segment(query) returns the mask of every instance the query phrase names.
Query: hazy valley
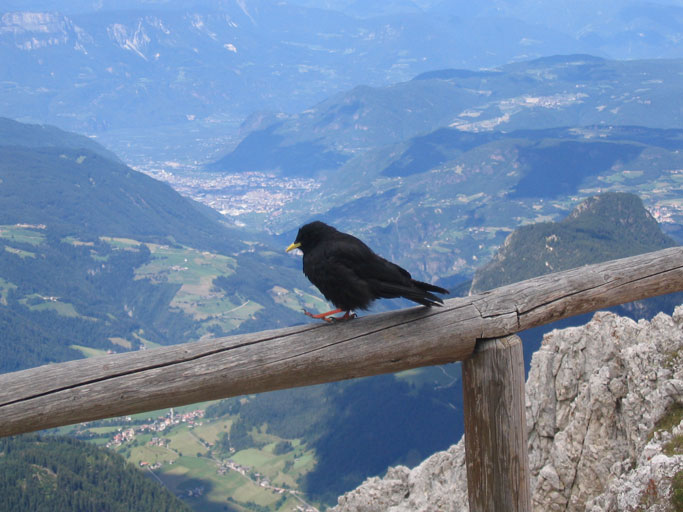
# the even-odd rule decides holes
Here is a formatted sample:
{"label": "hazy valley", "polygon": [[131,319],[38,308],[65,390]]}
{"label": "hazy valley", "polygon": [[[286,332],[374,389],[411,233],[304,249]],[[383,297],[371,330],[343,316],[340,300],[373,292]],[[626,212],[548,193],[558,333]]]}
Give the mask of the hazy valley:
{"label": "hazy valley", "polygon": [[[0,70],[0,328],[0,371],[6,372],[49,363],[309,322],[300,310],[325,310],[328,306],[302,273],[300,255],[283,253],[302,223],[318,218],[359,236],[380,253],[410,270],[414,276],[464,294],[544,273],[680,244],[683,237],[683,55],[680,44],[683,8],[672,3],[561,2],[541,10],[530,0],[515,7],[496,0],[466,7],[432,1],[359,3],[345,0],[287,3],[258,1],[194,2],[74,2],[57,13],[47,1],[9,2],[0,14],[0,60],[14,64]],[[366,379],[246,397],[61,428],[54,431],[116,451],[195,510],[302,510],[334,504],[338,496],[396,463],[412,466],[456,442],[462,434],[462,403],[458,364]],[[38,477],[48,483],[31,489],[38,503],[51,493],[51,469],[40,449],[71,452],[59,471],[74,471],[87,446],[29,438],[0,444],[0,455],[16,444],[17,459],[0,458],[0,483],[13,493]],[[659,311],[672,312],[680,295],[620,307],[620,314],[647,319]],[[525,358],[540,345],[541,331],[525,333]],[[408,305],[395,300],[378,302],[371,313]],[[169,494],[157,495],[172,511],[185,508]],[[103,498],[74,475],[73,484],[88,487],[94,504]]]}

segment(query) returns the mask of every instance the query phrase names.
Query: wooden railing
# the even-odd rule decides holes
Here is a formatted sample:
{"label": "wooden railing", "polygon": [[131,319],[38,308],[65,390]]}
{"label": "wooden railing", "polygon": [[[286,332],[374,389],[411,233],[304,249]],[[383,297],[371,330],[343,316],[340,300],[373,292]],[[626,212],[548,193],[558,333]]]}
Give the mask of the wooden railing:
{"label": "wooden railing", "polygon": [[318,323],[135,352],[61,363],[0,375],[0,436],[228,397],[400,371],[417,367],[463,361],[466,451],[470,510],[530,510],[529,474],[524,409],[524,375],[521,341],[512,334],[560,319],[635,300],[683,290],[683,247],[674,248],[551,274],[463,298],[448,299],[442,308],[417,307],[388,313],[367,316],[348,322],[333,324]]}

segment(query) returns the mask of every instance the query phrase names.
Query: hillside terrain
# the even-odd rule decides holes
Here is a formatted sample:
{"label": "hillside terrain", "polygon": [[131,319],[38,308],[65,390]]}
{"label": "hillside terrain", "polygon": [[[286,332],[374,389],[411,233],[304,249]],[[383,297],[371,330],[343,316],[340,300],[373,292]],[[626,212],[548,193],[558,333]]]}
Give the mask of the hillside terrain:
{"label": "hillside terrain", "polygon": [[[174,193],[169,187],[74,142],[64,147],[35,144],[34,149],[17,144],[0,147],[7,157],[3,162],[4,205],[0,236],[0,314],[6,327],[4,371],[43,363],[195,339],[298,322],[302,307],[324,309],[324,303],[301,275],[299,259],[285,256],[281,249],[291,240],[284,237],[278,240],[224,226],[217,214]],[[413,464],[456,441],[462,433],[459,370],[455,364],[439,368],[241,398],[204,405],[191,422],[177,419],[194,411],[177,411],[176,422],[167,423],[170,413],[116,419],[59,430],[115,449],[136,465],[148,468],[170,489],[197,510],[221,510],[224,505],[241,512],[253,504],[272,509],[285,504],[330,504],[342,493],[393,464]],[[583,259],[614,257],[620,239],[630,252],[653,250],[673,244],[634,195],[611,193],[583,203],[565,221],[522,228],[524,243],[533,245],[556,231],[569,241],[587,240],[555,266],[578,264]],[[661,147],[677,147],[677,131],[620,129],[615,136],[626,149],[654,138]],[[528,268],[515,270],[522,275],[538,271],[540,259],[524,260]],[[43,132],[25,128],[34,144]],[[662,303],[634,312],[645,317]],[[17,195],[22,189],[36,192],[20,200]],[[543,134],[568,137],[565,129]],[[76,201],[80,208],[67,208]]]}
{"label": "hillside terrain", "polygon": [[[0,109],[0,126],[0,371],[307,322],[300,310],[327,310],[327,305],[301,273],[301,255],[283,254],[301,224],[317,217],[358,236],[421,279],[447,287],[456,295],[490,286],[575,265],[655,249],[683,241],[683,99],[683,7],[673,0],[597,0],[445,2],[437,0],[388,1],[146,0],[5,0],[0,8],[0,63]],[[411,466],[456,442],[462,433],[459,365],[448,365],[399,374],[252,396],[57,429],[92,444],[30,436],[0,441],[0,509],[16,510],[16,499],[37,511],[58,503],[63,509],[108,510],[164,509],[231,512],[323,508],[364,480],[398,464]],[[675,296],[622,307],[631,317],[650,319],[659,309],[671,313]],[[541,486],[571,488],[568,467],[547,463]],[[616,440],[645,473],[635,450],[643,434],[621,426],[631,437]],[[638,472],[622,474],[608,485],[637,487]],[[542,331],[524,333],[527,357],[540,342]],[[379,301],[373,312],[403,306],[401,301]],[[582,495],[590,480],[577,470]],[[117,455],[144,471],[146,481]],[[565,430],[578,438],[581,424]],[[608,354],[627,365],[616,348]]]}
{"label": "hillside terrain", "polygon": [[71,438],[33,435],[26,435],[0,439],[0,508],[5,511],[22,512],[50,512],[56,510],[68,510],[88,512],[147,512],[151,510],[163,512],[190,512],[190,508],[165,489],[128,463],[120,456]]}
{"label": "hillside terrain", "polygon": [[[42,126],[14,124],[3,119],[0,146],[0,323],[5,334],[0,341],[5,356],[0,361],[0,370],[7,371],[78,357],[85,353],[130,350],[156,343],[165,344],[190,341],[203,336],[286,325],[305,306],[313,309],[326,307],[290,258],[286,258],[263,237],[226,227],[216,211],[182,197],[170,187],[109,158],[107,152],[87,139]],[[260,275],[258,282],[244,276]]]}

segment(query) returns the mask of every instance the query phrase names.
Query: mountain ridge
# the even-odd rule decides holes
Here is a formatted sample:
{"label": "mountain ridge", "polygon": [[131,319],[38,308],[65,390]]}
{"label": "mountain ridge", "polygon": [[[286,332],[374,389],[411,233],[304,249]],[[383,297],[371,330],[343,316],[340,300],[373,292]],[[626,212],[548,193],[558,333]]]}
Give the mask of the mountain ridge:
{"label": "mountain ridge", "polygon": [[661,232],[656,221],[644,207],[640,198],[632,194],[613,192],[587,198],[562,220],[554,223],[548,222],[522,226],[509,235],[493,260],[475,271],[470,293],[477,293],[522,280],[583,265],[621,258],[677,245],[675,241]]}
{"label": "mountain ridge", "polygon": [[[297,144],[315,144],[317,148],[333,152],[338,158],[354,156],[365,150],[397,143],[446,127],[468,132],[515,131],[533,126],[537,129],[550,129],[560,126],[617,125],[644,125],[654,128],[676,128],[683,125],[672,87],[683,69],[683,60],[661,61],[614,61],[581,54],[555,56],[500,66],[496,71],[457,71],[446,79],[438,75],[449,71],[433,71],[434,75],[379,87],[358,86],[333,96],[297,114],[286,115],[250,133],[246,139],[262,136],[262,159]],[[330,169],[336,162],[312,160],[307,164],[311,176]],[[211,164],[210,168],[239,173],[228,156]],[[285,175],[289,156],[284,154],[278,169]],[[258,170],[275,170],[278,166],[269,167],[264,163]],[[240,145],[232,152],[240,153]]]}
{"label": "mountain ridge", "polygon": [[4,117],[0,117],[0,140],[3,145],[29,147],[35,148],[42,147],[57,147],[73,149],[84,149],[116,162],[122,162],[115,154],[98,143],[87,137],[62,130],[55,126],[40,124],[28,124]]}
{"label": "mountain ridge", "polygon": [[[178,141],[184,141],[186,161],[193,161],[210,146],[209,138],[225,139],[225,128],[232,130],[251,112],[267,110],[295,112],[360,83],[379,86],[406,80],[438,68],[488,68],[550,54],[594,53],[612,59],[680,58],[680,23],[683,9],[637,0],[620,7],[605,1],[538,8],[535,0],[522,2],[529,7],[516,9],[496,0],[469,9],[459,4],[414,2],[409,10],[395,2],[383,4],[369,15],[368,5],[314,4],[304,1],[272,3],[257,0],[216,2],[79,2],[55,14],[53,3],[35,0],[31,2],[5,2],[0,18],[0,59],[16,64],[0,71],[0,114],[26,121],[40,121],[99,136],[121,155],[160,161]],[[189,145],[185,133],[202,134]],[[143,133],[137,127],[154,128],[154,133]],[[551,12],[563,21],[555,24]]]}

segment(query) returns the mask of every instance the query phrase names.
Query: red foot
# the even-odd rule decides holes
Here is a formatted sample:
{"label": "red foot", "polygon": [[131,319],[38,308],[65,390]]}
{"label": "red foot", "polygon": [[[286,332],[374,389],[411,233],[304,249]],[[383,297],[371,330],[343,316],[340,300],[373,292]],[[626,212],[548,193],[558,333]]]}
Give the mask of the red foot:
{"label": "red foot", "polygon": [[340,317],[332,317],[332,315],[345,311],[341,309],[336,309],[324,313],[314,314],[304,310],[304,314],[312,318],[321,319],[329,323],[340,321],[344,321],[356,318],[357,315],[355,313],[351,313],[351,311],[346,311],[344,315]]}

